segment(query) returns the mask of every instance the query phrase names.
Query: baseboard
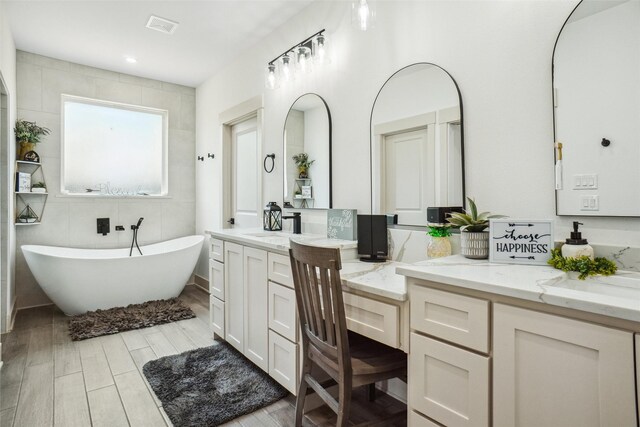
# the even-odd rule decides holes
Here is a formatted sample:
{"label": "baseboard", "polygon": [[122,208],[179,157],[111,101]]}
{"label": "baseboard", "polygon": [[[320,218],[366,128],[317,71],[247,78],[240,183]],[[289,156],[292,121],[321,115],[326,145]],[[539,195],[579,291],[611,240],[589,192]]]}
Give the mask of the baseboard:
{"label": "baseboard", "polygon": [[208,279],[202,277],[194,273],[193,278],[193,284],[198,287],[207,292],[209,292],[209,283]]}
{"label": "baseboard", "polygon": [[17,308],[16,312],[22,310],[36,308],[41,307],[52,306],[55,304],[53,303],[46,303],[44,304],[40,304],[29,306]]}
{"label": "baseboard", "polygon": [[376,388],[396,399],[403,403],[407,404],[407,384],[399,379],[398,378],[394,378],[389,380],[380,382],[376,384]]}
{"label": "baseboard", "polygon": [[16,306],[17,298],[14,298],[11,309],[11,312],[9,316],[9,320],[7,330],[6,332],[9,332],[13,330],[17,313],[17,308]]}

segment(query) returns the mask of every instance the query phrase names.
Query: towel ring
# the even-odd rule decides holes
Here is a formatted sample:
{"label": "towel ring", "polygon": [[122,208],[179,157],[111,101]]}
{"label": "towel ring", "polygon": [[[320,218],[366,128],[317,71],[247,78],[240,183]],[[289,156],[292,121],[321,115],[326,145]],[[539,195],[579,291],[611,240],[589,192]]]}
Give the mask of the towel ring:
{"label": "towel ring", "polygon": [[[265,171],[265,172],[270,173],[273,171],[275,164],[275,153],[271,153],[273,154],[267,154],[263,162],[263,167]],[[271,166],[268,170],[267,167],[267,159],[271,158]]]}

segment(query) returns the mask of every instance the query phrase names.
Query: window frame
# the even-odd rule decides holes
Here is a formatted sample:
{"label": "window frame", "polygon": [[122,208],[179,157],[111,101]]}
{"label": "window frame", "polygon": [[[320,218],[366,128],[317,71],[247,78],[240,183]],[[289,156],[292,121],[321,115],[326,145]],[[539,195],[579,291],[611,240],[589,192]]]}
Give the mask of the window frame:
{"label": "window frame", "polygon": [[[169,187],[168,139],[169,133],[169,111],[164,109],[91,98],[65,94],[61,94],[61,112],[60,110],[61,121],[60,147],[61,151],[60,190],[60,197],[104,198],[118,198],[123,199],[136,198],[170,198]],[[152,195],[119,195],[86,193],[71,193],[65,187],[65,138],[66,134],[65,121],[65,102],[72,102],[131,111],[156,114],[162,116],[162,172],[161,193]]]}

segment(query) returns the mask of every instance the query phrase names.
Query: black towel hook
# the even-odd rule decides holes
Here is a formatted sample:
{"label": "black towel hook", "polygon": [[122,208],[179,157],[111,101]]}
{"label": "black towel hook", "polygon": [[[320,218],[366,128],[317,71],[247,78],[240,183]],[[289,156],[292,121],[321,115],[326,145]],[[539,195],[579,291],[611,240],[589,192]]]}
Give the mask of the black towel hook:
{"label": "black towel hook", "polygon": [[606,138],[602,138],[601,143],[602,146],[604,147],[608,147],[611,143],[611,141],[610,140]]}
{"label": "black towel hook", "polygon": [[[270,173],[273,171],[275,164],[275,153],[270,153],[272,154],[267,154],[263,162],[263,167],[265,171],[265,172]],[[271,166],[268,170],[267,167],[267,159],[271,158]]]}
{"label": "black towel hook", "polygon": [[197,156],[197,160],[202,161],[204,161],[204,157],[202,156]]}

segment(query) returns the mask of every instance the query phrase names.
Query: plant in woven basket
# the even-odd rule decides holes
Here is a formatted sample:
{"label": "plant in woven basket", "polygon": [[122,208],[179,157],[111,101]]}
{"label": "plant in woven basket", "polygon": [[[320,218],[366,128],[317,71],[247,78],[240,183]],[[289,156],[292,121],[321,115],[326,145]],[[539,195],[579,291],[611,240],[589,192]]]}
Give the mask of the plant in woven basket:
{"label": "plant in woven basket", "polygon": [[451,213],[447,221],[454,226],[459,227],[461,231],[461,243],[462,255],[468,258],[477,259],[484,259],[488,258],[489,248],[489,233],[484,231],[489,227],[489,220],[492,218],[502,218],[502,215],[493,215],[489,212],[479,212],[473,199],[467,197],[468,203],[468,208],[463,213],[457,212]]}

